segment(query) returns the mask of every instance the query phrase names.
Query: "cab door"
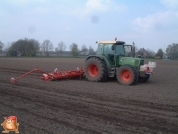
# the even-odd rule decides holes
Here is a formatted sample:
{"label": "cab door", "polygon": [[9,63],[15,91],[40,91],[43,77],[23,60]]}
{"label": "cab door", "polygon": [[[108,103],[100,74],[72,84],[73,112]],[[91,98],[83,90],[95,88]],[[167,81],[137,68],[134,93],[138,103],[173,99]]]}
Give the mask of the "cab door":
{"label": "cab door", "polygon": [[105,58],[106,56],[109,61],[111,65],[115,65],[115,61],[114,50],[112,50],[112,45],[114,44],[105,44],[104,47],[104,52]]}
{"label": "cab door", "polygon": [[115,60],[116,66],[119,66],[119,62],[120,58],[121,57],[125,56],[125,52],[124,47],[123,45],[119,45],[115,44],[114,46],[115,54]]}

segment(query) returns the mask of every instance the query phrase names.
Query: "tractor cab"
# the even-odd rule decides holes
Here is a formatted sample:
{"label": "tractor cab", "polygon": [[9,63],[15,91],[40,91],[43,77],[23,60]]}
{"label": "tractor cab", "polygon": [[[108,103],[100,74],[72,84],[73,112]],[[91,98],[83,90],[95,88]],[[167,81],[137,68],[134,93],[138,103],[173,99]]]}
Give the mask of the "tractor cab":
{"label": "tractor cab", "polygon": [[[102,56],[106,57],[106,58],[111,66],[119,66],[120,63],[119,62],[122,58],[123,56],[123,58],[130,57],[129,60],[130,59],[132,58],[130,56],[133,54],[133,46],[131,45],[126,45],[125,42],[121,41],[99,41],[95,43],[98,43],[98,49],[96,54],[98,55],[102,55]],[[133,61],[133,58],[132,59]]]}

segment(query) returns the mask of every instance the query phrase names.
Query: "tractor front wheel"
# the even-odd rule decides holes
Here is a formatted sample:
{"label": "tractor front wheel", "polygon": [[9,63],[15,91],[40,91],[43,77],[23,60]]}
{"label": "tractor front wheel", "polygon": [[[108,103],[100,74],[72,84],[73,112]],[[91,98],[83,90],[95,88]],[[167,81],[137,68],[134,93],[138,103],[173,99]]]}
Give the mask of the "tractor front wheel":
{"label": "tractor front wheel", "polygon": [[129,66],[123,66],[119,67],[119,69],[117,71],[117,79],[119,83],[126,85],[133,85],[137,83],[138,79],[138,72],[134,67],[127,65]]}
{"label": "tractor front wheel", "polygon": [[105,63],[101,59],[94,57],[89,59],[88,59],[85,64],[84,70],[85,74],[84,74],[86,79],[89,81],[98,82],[102,82],[107,80],[107,68]]}

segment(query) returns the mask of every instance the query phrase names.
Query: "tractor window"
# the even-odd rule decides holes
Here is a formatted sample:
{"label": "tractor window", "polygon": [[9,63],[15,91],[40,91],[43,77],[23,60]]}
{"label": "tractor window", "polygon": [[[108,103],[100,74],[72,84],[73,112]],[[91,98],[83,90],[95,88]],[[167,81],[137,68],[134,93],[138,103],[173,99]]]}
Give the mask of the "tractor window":
{"label": "tractor window", "polygon": [[100,44],[98,45],[97,54],[102,54],[102,45]]}
{"label": "tractor window", "polygon": [[104,45],[104,54],[113,54],[112,45],[113,44],[106,44],[108,45]]}
{"label": "tractor window", "polygon": [[104,54],[108,59],[111,65],[114,65],[114,51],[112,49],[112,45],[114,44],[105,44],[104,47]]}
{"label": "tractor window", "polygon": [[117,55],[120,55],[125,56],[125,51],[123,45],[116,45],[115,50]]}

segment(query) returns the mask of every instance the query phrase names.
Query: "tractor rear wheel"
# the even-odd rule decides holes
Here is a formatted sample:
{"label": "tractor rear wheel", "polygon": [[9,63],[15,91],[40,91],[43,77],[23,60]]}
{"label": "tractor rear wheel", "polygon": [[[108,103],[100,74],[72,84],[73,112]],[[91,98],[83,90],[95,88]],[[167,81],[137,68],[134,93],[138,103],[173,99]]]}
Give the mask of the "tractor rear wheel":
{"label": "tractor rear wheel", "polygon": [[107,68],[105,63],[101,59],[94,57],[89,59],[88,59],[85,64],[84,70],[85,74],[84,74],[86,79],[89,81],[96,82],[102,82],[106,81],[108,76],[107,73]]}
{"label": "tractor rear wheel", "polygon": [[150,77],[149,73],[148,75],[147,73],[146,77],[139,77],[138,81],[142,83],[144,83],[148,81]]}
{"label": "tractor rear wheel", "polygon": [[133,67],[128,65],[127,66],[123,66],[119,67],[119,69],[117,71],[117,81],[122,84],[127,85],[132,85],[137,84],[139,73],[138,75],[138,71]]}

